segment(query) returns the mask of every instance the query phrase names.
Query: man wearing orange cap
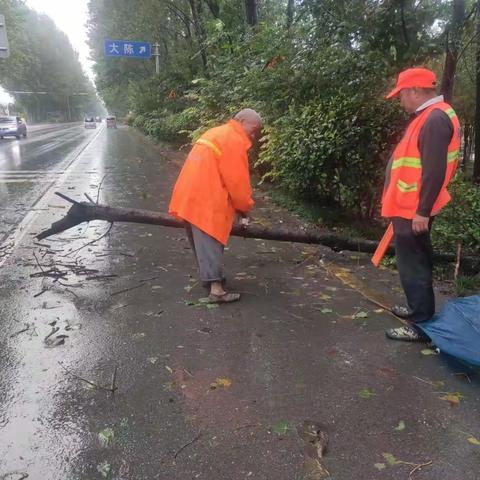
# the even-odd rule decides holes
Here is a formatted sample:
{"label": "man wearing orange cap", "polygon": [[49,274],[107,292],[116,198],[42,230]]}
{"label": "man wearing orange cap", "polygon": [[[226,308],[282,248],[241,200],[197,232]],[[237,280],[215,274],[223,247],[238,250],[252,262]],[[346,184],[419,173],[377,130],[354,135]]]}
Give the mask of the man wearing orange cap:
{"label": "man wearing orange cap", "polygon": [[185,221],[188,237],[197,261],[202,282],[210,288],[209,300],[213,303],[227,303],[239,300],[240,294],[226,292],[223,287],[224,280],[223,271],[223,252],[228,240],[234,219],[237,213],[244,217],[253,206],[252,193],[249,176],[248,153],[254,139],[259,135],[262,125],[261,117],[253,109],[242,109],[234,118],[223,125],[208,130],[197,140],[188,156],[175,185],[169,208],[169,213]]}
{"label": "man wearing orange cap", "polygon": [[395,87],[386,98],[399,97],[401,105],[407,113],[412,114],[413,118],[400,142],[396,147],[387,166],[385,184],[382,201],[382,216],[390,218],[393,224],[398,272],[407,300],[407,307],[396,306],[391,309],[393,313],[409,322],[408,326],[390,329],[386,333],[389,338],[397,340],[414,341],[429,340],[415,324],[429,320],[435,312],[435,303],[432,278],[433,264],[433,255],[430,232],[433,219],[451,199],[447,189],[448,184],[453,177],[457,166],[460,146],[460,127],[456,113],[450,105],[444,102],[443,97],[436,94],[436,78],[433,72],[424,68],[411,68],[400,73]]}

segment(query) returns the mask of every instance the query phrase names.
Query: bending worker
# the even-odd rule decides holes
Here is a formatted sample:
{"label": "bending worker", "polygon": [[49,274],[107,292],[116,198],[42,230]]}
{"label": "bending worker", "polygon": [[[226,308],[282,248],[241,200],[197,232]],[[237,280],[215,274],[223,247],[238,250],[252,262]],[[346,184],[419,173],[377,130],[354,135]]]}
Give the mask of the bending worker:
{"label": "bending worker", "polygon": [[385,185],[382,202],[382,216],[390,218],[393,224],[397,263],[400,278],[407,300],[407,306],[393,306],[392,313],[407,320],[410,325],[387,330],[386,334],[390,339],[410,341],[421,341],[428,340],[414,324],[428,320],[435,314],[435,303],[432,278],[433,272],[433,253],[430,234],[433,219],[451,199],[447,187],[455,172],[458,163],[460,143],[460,130],[458,118],[452,107],[444,101],[443,96],[436,95],[436,77],[432,71],[422,68],[411,68],[400,73],[396,86],[386,98],[399,97],[401,105],[407,113],[414,115],[402,139],[395,149],[387,167]]}
{"label": "bending worker", "polygon": [[224,290],[223,255],[236,214],[240,214],[246,220],[246,215],[254,205],[249,175],[248,152],[255,138],[259,135],[262,125],[261,117],[252,109],[243,109],[233,119],[218,127],[208,130],[197,140],[188,156],[175,185],[169,208],[169,213],[185,221],[188,237],[196,258],[202,283],[210,286],[210,301],[216,303],[226,303],[239,300],[240,293],[228,293]]}

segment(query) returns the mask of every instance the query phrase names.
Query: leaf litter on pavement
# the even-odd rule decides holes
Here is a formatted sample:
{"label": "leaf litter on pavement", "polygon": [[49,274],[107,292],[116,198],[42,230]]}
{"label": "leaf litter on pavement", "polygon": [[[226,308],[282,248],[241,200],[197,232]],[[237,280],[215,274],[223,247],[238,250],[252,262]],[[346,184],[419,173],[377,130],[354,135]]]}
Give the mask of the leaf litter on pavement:
{"label": "leaf litter on pavement", "polygon": [[204,307],[208,309],[214,309],[219,307],[220,306],[216,303],[212,303],[210,299],[207,297],[202,297],[195,302],[193,301],[186,301],[186,305],[188,306],[199,307]]}
{"label": "leaf litter on pavement", "polygon": [[359,395],[360,397],[365,399],[369,399],[374,396],[376,396],[376,394],[368,389],[369,388],[364,388],[360,390]]}
{"label": "leaf litter on pavement", "polygon": [[422,463],[418,463],[410,462],[398,459],[390,452],[381,453],[385,463],[375,463],[374,466],[376,469],[381,471],[385,469],[387,466],[391,467],[401,465],[407,465],[414,468],[410,471],[409,476],[410,478],[416,471],[420,470],[425,467],[430,466],[434,461],[429,461]]}
{"label": "leaf litter on pavement", "polygon": [[217,378],[215,382],[210,383],[210,388],[213,390],[220,388],[230,388],[232,384],[232,380],[231,379],[226,377],[221,377],[223,378]]}
{"label": "leaf litter on pavement", "polygon": [[98,436],[99,440],[103,447],[107,447],[107,446],[111,445],[114,439],[114,430],[111,428],[105,428],[105,429],[100,432],[99,432]]}
{"label": "leaf litter on pavement", "polygon": [[103,462],[97,466],[97,470],[101,475],[104,478],[108,478],[112,470],[111,465],[107,462],[105,461]]}
{"label": "leaf litter on pavement", "polygon": [[459,392],[454,392],[452,393],[446,392],[445,395],[441,396],[440,399],[445,401],[449,403],[452,407],[458,406],[460,403],[460,401],[464,399],[464,395]]}
{"label": "leaf litter on pavement", "polygon": [[393,429],[396,431],[400,431],[398,432],[405,430],[406,426],[404,421],[403,420],[399,421],[399,422],[398,426]]}
{"label": "leaf litter on pavement", "polygon": [[272,427],[272,431],[278,435],[285,435],[290,429],[290,427],[288,423],[284,421],[279,421]]}

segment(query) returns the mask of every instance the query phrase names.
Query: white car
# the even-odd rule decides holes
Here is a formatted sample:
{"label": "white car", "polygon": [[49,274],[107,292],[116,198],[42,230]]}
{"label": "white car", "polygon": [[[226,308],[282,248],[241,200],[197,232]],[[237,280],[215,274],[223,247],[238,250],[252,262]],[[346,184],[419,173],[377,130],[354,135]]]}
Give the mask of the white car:
{"label": "white car", "polygon": [[85,129],[91,128],[96,129],[97,127],[97,125],[94,117],[85,117],[84,121],[84,125]]}
{"label": "white car", "polygon": [[19,117],[11,116],[0,116],[0,140],[7,136],[14,136],[18,139],[20,139],[22,135],[24,138],[27,137],[27,129],[25,120]]}

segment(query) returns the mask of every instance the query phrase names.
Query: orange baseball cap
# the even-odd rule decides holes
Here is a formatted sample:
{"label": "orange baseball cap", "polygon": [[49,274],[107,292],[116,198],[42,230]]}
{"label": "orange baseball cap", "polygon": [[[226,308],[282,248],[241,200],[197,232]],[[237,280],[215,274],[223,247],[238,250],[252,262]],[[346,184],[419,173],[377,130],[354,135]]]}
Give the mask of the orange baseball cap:
{"label": "orange baseball cap", "polygon": [[401,72],[398,77],[396,87],[385,97],[388,99],[396,97],[402,89],[418,87],[419,88],[435,88],[437,83],[435,72],[425,68],[411,68]]}

